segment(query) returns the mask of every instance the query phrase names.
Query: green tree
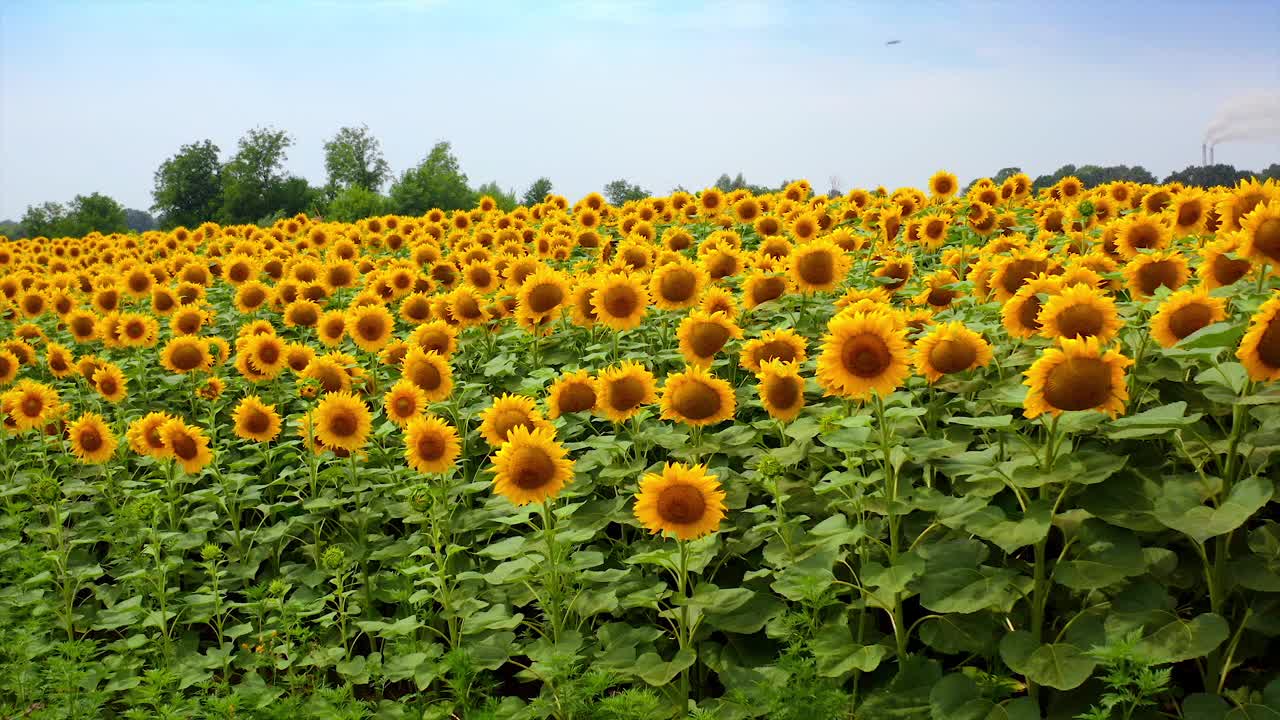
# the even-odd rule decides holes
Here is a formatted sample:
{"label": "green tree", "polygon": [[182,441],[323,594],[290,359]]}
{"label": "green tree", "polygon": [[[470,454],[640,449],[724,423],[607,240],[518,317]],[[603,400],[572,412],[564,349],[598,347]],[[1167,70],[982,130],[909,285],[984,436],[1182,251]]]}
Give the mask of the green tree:
{"label": "green tree", "polygon": [[153,201],[152,210],[157,213],[160,226],[169,229],[179,226],[194,227],[216,217],[222,205],[222,168],[219,158],[220,149],[208,139],[182,146],[176,154],[163,162],[154,175]]}
{"label": "green tree", "polygon": [[375,192],[359,186],[352,186],[338,192],[329,203],[325,215],[326,219],[341,222],[354,222],[364,218],[386,214],[390,204],[387,198]]}
{"label": "green tree", "polygon": [[383,157],[379,141],[370,132],[366,125],[358,127],[343,127],[328,141],[324,144],[325,164],[330,192],[335,192],[355,186],[376,192],[390,176],[390,166]]}
{"label": "green tree", "polygon": [[612,205],[621,205],[628,201],[644,199],[650,195],[648,191],[623,179],[619,179],[606,184],[603,190],[605,196]]}
{"label": "green tree", "polygon": [[1273,163],[1266,168],[1258,173],[1257,176],[1260,180],[1265,180],[1269,179],[1276,180],[1280,180],[1280,163]]}
{"label": "green tree", "polygon": [[515,194],[515,190],[504,191],[495,181],[491,181],[476,188],[475,193],[477,200],[486,195],[492,197],[496,202],[498,207],[504,211],[509,212],[515,208],[518,202]]}
{"label": "green tree", "polygon": [[118,202],[107,196],[95,192],[87,196],[78,195],[69,203],[64,233],[70,236],[81,236],[94,231],[105,233],[127,232],[129,228],[125,210]]}
{"label": "green tree", "polygon": [[475,195],[468,185],[467,176],[461,172],[457,158],[452,154],[450,142],[442,141],[434,145],[425,159],[416,166],[405,171],[390,189],[391,206],[394,212],[406,215],[421,215],[434,207],[449,211],[473,207]]}
{"label": "green tree", "polygon": [[141,233],[157,228],[157,220],[149,213],[142,210],[131,208],[124,209],[128,230]]}
{"label": "green tree", "polygon": [[45,202],[39,205],[27,207],[19,223],[27,237],[59,237],[67,235],[66,231],[68,211],[66,207],[60,203],[54,202]]}
{"label": "green tree", "polygon": [[552,193],[553,187],[551,180],[544,176],[535,180],[525,192],[521,200],[521,204],[530,207],[543,201],[546,197]]}
{"label": "green tree", "polygon": [[1227,164],[1217,164],[1204,166],[1190,166],[1170,174],[1164,179],[1164,183],[1177,182],[1204,187],[1211,187],[1220,185],[1229,187],[1235,185],[1241,180],[1251,177],[1255,174],[1244,170],[1237,170],[1234,166]]}
{"label": "green tree", "polygon": [[285,131],[268,128],[254,128],[239,140],[236,154],[222,168],[222,200],[221,217],[225,223],[253,223],[282,209],[274,204],[286,191],[283,186],[286,180],[283,165],[287,158],[287,150],[293,143],[292,137]]}

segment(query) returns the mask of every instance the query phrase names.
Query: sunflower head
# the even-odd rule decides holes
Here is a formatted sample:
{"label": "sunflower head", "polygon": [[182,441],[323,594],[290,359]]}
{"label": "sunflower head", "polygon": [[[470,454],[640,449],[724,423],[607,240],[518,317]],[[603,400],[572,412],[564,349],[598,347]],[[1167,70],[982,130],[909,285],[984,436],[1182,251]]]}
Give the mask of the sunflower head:
{"label": "sunflower head", "polygon": [[743,335],[736,323],[721,312],[709,313],[698,310],[691,313],[682,320],[677,331],[677,336],[681,353],[688,363],[701,366],[709,366],[718,352],[722,349],[731,338],[739,338]]}
{"label": "sunflower head", "polygon": [[103,463],[112,457],[118,444],[116,438],[102,417],[96,413],[88,412],[69,424],[67,430],[72,452],[79,462],[88,464]]}
{"label": "sunflower head", "polygon": [[314,413],[315,433],[324,446],[331,448],[340,448],[349,452],[355,452],[363,448],[367,442],[372,423],[372,416],[364,402],[350,392],[332,392],[325,395],[316,406]]}
{"label": "sunflower head", "polygon": [[452,392],[453,386],[452,369],[448,358],[434,351],[425,351],[420,347],[410,347],[401,363],[401,377],[410,381],[422,391],[427,402],[436,402],[448,398]]}
{"label": "sunflower head", "polygon": [[784,422],[789,422],[797,417],[805,404],[805,381],[799,372],[799,363],[776,360],[766,360],[760,364],[760,370],[755,374],[758,381],[757,390],[761,403],[770,416]]}
{"label": "sunflower head", "polygon": [[639,412],[643,406],[654,403],[657,398],[655,378],[645,367],[633,361],[625,361],[602,371],[598,376],[596,390],[597,410],[606,417],[615,422],[623,422]]}
{"label": "sunflower head", "polygon": [[426,415],[412,418],[405,427],[405,460],[416,471],[425,474],[448,472],[454,465],[461,451],[458,433],[455,428],[434,415]]}
{"label": "sunflower head", "polygon": [[415,383],[407,379],[402,378],[393,385],[384,396],[384,408],[387,418],[397,425],[404,427],[412,420],[423,413],[427,405],[427,401],[424,393]]}
{"label": "sunflower head", "polygon": [[760,337],[749,341],[743,344],[740,357],[740,363],[742,367],[754,373],[760,370],[761,363],[770,360],[778,360],[789,362],[803,363],[807,357],[807,339],[790,328],[763,331]]}
{"label": "sunflower head", "polygon": [[916,341],[914,348],[915,368],[932,384],[945,376],[963,372],[987,365],[993,356],[990,344],[977,333],[958,322],[950,322],[938,326]]}
{"label": "sunflower head", "polygon": [[563,374],[550,387],[547,400],[548,416],[553,419],[568,413],[590,412],[597,408],[596,382],[585,369]]}
{"label": "sunflower head", "polygon": [[1245,367],[1251,379],[1261,382],[1271,382],[1280,379],[1280,294],[1273,294],[1271,298],[1263,304],[1251,318],[1248,329],[1237,350],[1236,356]]}
{"label": "sunflower head", "polygon": [[1050,297],[1040,310],[1037,317],[1040,326],[1039,333],[1049,339],[1096,337],[1101,341],[1105,342],[1116,336],[1124,324],[1119,315],[1114,299],[1091,283],[1066,285],[1065,279],[1061,284],[1066,286]]}
{"label": "sunflower head", "polygon": [[164,459],[170,457],[171,453],[161,433],[161,428],[174,418],[165,412],[151,412],[131,424],[127,432],[126,437],[131,449],[138,455],[148,456],[158,459]]}
{"label": "sunflower head", "polygon": [[555,498],[573,478],[573,462],[567,458],[567,451],[555,439],[554,429],[548,426],[532,429],[525,426],[516,426],[495,454],[493,462],[494,490],[518,506],[534,502],[545,502]]}
{"label": "sunflower head", "polygon": [[165,447],[165,455],[172,458],[189,474],[197,474],[214,459],[209,447],[209,441],[202,429],[190,426],[180,419],[170,419],[160,427],[159,432]]}
{"label": "sunflower head", "polygon": [[1184,256],[1175,251],[1164,251],[1139,255],[1125,265],[1122,271],[1129,291],[1135,298],[1149,298],[1162,286],[1176,291],[1186,283],[1190,275],[1188,263]]}
{"label": "sunflower head", "polygon": [[1270,201],[1257,204],[1254,209],[1241,219],[1241,233],[1243,238],[1241,254],[1259,263],[1267,263],[1273,266],[1280,266],[1280,196]]}
{"label": "sunflower head", "polygon": [[711,425],[732,418],[735,410],[735,397],[732,387],[724,380],[717,378],[698,366],[688,366],[684,371],[667,375],[661,397],[662,417],[693,426]]}
{"label": "sunflower head", "polygon": [[1083,339],[1061,339],[1058,347],[1047,348],[1025,373],[1029,390],[1024,402],[1024,413],[1027,418],[1033,418],[1045,413],[1057,415],[1065,411],[1097,410],[1115,417],[1124,413],[1128,397],[1124,371],[1133,361],[1114,350],[1108,350],[1095,336]]}
{"label": "sunflower head", "polygon": [[504,394],[496,399],[480,416],[481,421],[480,432],[492,448],[497,448],[507,441],[512,431],[520,427],[532,430],[550,426],[536,406],[536,401],[530,397],[519,395]]}
{"label": "sunflower head", "polygon": [[715,475],[708,474],[706,466],[667,463],[660,473],[647,473],[641,480],[634,511],[637,520],[652,533],[668,532],[681,541],[696,539],[717,531],[726,514],[724,502],[726,496]]}
{"label": "sunflower head", "polygon": [[908,348],[905,328],[897,327],[890,316],[881,312],[840,314],[829,323],[818,365],[817,378],[827,394],[864,400],[874,392],[882,396],[887,395],[903,383],[910,374]]}
{"label": "sunflower head", "polygon": [[257,442],[269,442],[277,437],[281,428],[281,419],[273,405],[264,404],[257,395],[249,395],[242,399],[235,409],[233,416],[235,434],[242,439]]}

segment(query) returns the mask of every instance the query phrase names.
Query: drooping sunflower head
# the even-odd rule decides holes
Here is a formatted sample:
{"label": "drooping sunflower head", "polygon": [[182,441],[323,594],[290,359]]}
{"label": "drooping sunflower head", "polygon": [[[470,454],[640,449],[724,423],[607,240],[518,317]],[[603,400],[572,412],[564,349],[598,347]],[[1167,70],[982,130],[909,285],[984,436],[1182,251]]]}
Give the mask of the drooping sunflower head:
{"label": "drooping sunflower head", "polygon": [[661,397],[662,417],[693,426],[711,425],[733,417],[736,403],[732,387],[724,380],[717,378],[698,366],[688,366],[684,371],[667,375]]}
{"label": "drooping sunflower head", "polygon": [[1280,294],[1273,293],[1272,297],[1260,306],[1256,313],[1251,317],[1249,327],[1236,352],[1236,356],[1245,367],[1251,379],[1260,382],[1271,382],[1280,379]]}
{"label": "drooping sunflower head", "polygon": [[766,360],[760,364],[760,370],[755,374],[758,381],[757,392],[761,403],[770,416],[784,422],[789,422],[797,417],[805,404],[805,379],[801,376],[798,363],[778,360]]}
{"label": "drooping sunflower head", "polygon": [[882,286],[886,291],[893,292],[898,290],[913,276],[915,264],[914,257],[910,255],[892,255],[883,259],[873,273],[873,277],[882,278],[886,281]]}
{"label": "drooping sunflower head", "polygon": [[990,344],[980,335],[959,322],[951,322],[939,325],[916,341],[914,348],[915,368],[932,384],[945,376],[963,372],[987,365],[993,356]]}
{"label": "drooping sunflower head", "polygon": [[905,328],[897,327],[890,316],[881,312],[840,314],[829,323],[818,364],[817,378],[827,394],[857,399],[867,398],[874,392],[882,396],[889,394],[906,380],[910,373],[908,362],[909,356]]}
{"label": "drooping sunflower head", "polygon": [[461,451],[458,433],[454,427],[443,420],[433,415],[413,417],[405,428],[405,459],[413,469],[423,474],[444,473],[453,468]]}
{"label": "drooping sunflower head", "polygon": [[1024,413],[1027,418],[1034,418],[1045,413],[1057,415],[1065,411],[1079,411],[1094,410],[1104,412],[1114,417],[1124,413],[1128,397],[1124,371],[1133,361],[1113,349],[1109,350],[1095,336],[1083,339],[1061,339],[1058,347],[1047,348],[1025,373],[1029,390],[1024,401]]}
{"label": "drooping sunflower head", "polygon": [[655,378],[645,367],[634,361],[624,361],[619,364],[606,369],[598,374],[596,393],[598,411],[613,422],[623,422],[639,412],[643,406],[654,403],[657,398]]}
{"label": "drooping sunflower head", "polygon": [[428,402],[435,402],[446,399],[452,393],[453,385],[452,369],[448,358],[434,351],[425,351],[416,346],[409,349],[401,364],[401,373],[403,378],[410,381],[420,389]]}
{"label": "drooping sunflower head", "polygon": [[1238,256],[1241,240],[1240,233],[1227,233],[1206,244],[1200,250],[1201,262],[1196,272],[1206,289],[1210,290],[1234,284],[1250,272],[1252,264],[1249,259]]}
{"label": "drooping sunflower head", "polygon": [[536,401],[532,398],[521,395],[504,394],[496,399],[480,416],[481,421],[480,432],[492,448],[497,448],[507,441],[512,431],[520,427],[531,430],[550,426],[536,406]]}
{"label": "drooping sunflower head", "polygon": [[209,445],[209,440],[202,429],[187,425],[182,419],[170,419],[160,427],[159,432],[165,446],[166,456],[174,458],[186,473],[195,475],[213,460]]}
{"label": "drooping sunflower head", "polygon": [[660,473],[647,473],[641,480],[634,511],[637,520],[653,534],[668,532],[681,541],[696,539],[717,531],[726,514],[724,502],[726,495],[715,476],[708,473],[705,465],[688,465],[677,463],[667,463]]}
{"label": "drooping sunflower head", "polygon": [[1039,333],[1043,327],[1040,316],[1044,306],[1043,297],[1056,295],[1062,288],[1061,280],[1056,276],[1041,274],[1023,284],[1019,290],[1001,306],[1002,322],[1009,334],[1017,338],[1029,338]]}
{"label": "drooping sunflower head", "polygon": [[1114,299],[1091,284],[1076,284],[1066,285],[1065,281],[1060,283],[1064,287],[1046,301],[1038,314],[1041,335],[1050,339],[1095,337],[1104,343],[1116,335],[1123,326]]}
{"label": "drooping sunflower head", "polygon": [[553,427],[545,426],[533,429],[523,426],[516,426],[498,450],[493,459],[494,490],[518,506],[534,502],[545,502],[555,498],[573,478],[573,462],[568,459],[566,449],[556,441]]}
{"label": "drooping sunflower head", "polygon": [[350,392],[333,392],[324,395],[315,408],[315,432],[317,436],[326,447],[343,449],[352,452],[362,449],[367,442],[372,423],[372,416],[365,403]]}
{"label": "drooping sunflower head", "polygon": [[754,373],[759,371],[762,363],[769,360],[780,360],[786,362],[803,363],[807,357],[807,340],[800,334],[789,328],[762,331],[760,337],[749,341],[743,344],[740,357],[740,366]]}
{"label": "drooping sunflower head", "polygon": [[258,395],[249,395],[242,399],[235,409],[233,416],[235,434],[242,439],[257,442],[269,442],[279,435],[281,428],[281,419],[274,406],[265,404]]}
{"label": "drooping sunflower head", "polygon": [[743,332],[734,321],[720,312],[712,313],[696,310],[682,320],[677,331],[680,352],[688,363],[700,366],[709,366],[720,351],[731,338],[741,338]]}
{"label": "drooping sunflower head", "polygon": [[742,285],[742,298],[743,306],[748,309],[753,309],[765,303],[781,298],[790,292],[794,287],[789,276],[783,274],[762,270],[756,270],[747,275]]}
{"label": "drooping sunflower head", "polygon": [[1148,254],[1141,254],[1125,265],[1122,271],[1129,291],[1135,298],[1146,298],[1152,296],[1162,286],[1174,291],[1180,288],[1188,281],[1190,274],[1188,263],[1184,256],[1175,251],[1164,251]]}
{"label": "drooping sunflower head", "polygon": [[923,287],[920,293],[913,298],[913,302],[918,305],[926,305],[935,310],[945,309],[962,294],[959,290],[952,289],[948,287],[959,281],[951,270],[942,270],[930,274],[923,279]]}
{"label": "drooping sunflower head", "polygon": [[597,408],[596,381],[585,369],[562,374],[550,387],[547,398],[548,416],[553,419],[569,413],[591,412]]}

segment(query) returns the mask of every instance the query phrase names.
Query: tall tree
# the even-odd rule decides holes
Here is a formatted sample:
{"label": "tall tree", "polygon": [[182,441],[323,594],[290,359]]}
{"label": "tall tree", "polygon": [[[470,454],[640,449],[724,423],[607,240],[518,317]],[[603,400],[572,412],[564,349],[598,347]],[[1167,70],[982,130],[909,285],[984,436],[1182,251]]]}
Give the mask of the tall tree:
{"label": "tall tree", "polygon": [[49,201],[35,206],[28,206],[19,223],[27,237],[60,237],[66,235],[68,210],[63,204]]}
{"label": "tall tree", "polygon": [[405,171],[390,189],[390,198],[393,211],[405,215],[421,215],[433,208],[448,210],[466,209],[473,205],[475,197],[468,184],[467,176],[461,172],[458,160],[452,153],[450,142],[442,141],[434,145],[425,159],[416,166]]}
{"label": "tall tree", "polygon": [[338,192],[328,204],[325,214],[326,219],[341,222],[352,222],[369,217],[385,214],[388,210],[389,200],[380,194],[359,186],[351,186]]}
{"label": "tall tree", "polygon": [[124,209],[128,230],[141,233],[157,228],[157,221],[151,214],[139,209],[129,208]]}
{"label": "tall tree", "polygon": [[376,192],[390,176],[390,166],[383,157],[379,141],[370,132],[366,125],[359,127],[343,127],[328,141],[324,144],[325,162],[329,188],[334,192],[351,187],[359,187]]}
{"label": "tall tree", "polygon": [[521,200],[521,204],[530,207],[543,201],[546,197],[552,193],[553,189],[552,181],[548,178],[544,176],[535,180],[525,192]]}
{"label": "tall tree", "polygon": [[501,210],[509,212],[515,208],[518,202],[515,193],[514,189],[504,191],[495,180],[481,185],[475,189],[475,194],[478,203],[479,198],[487,195],[493,198]]}
{"label": "tall tree", "polygon": [[288,149],[293,143],[293,139],[286,131],[269,128],[253,128],[239,140],[237,152],[222,168],[223,191],[221,217],[227,223],[251,223],[271,215],[279,209],[273,203],[282,191],[285,180],[284,169]]}
{"label": "tall tree", "polygon": [[1204,166],[1189,166],[1180,171],[1173,172],[1164,179],[1165,184],[1177,181],[1189,185],[1194,185],[1203,187],[1224,186],[1233,186],[1241,180],[1251,177],[1255,174],[1244,170],[1237,170],[1234,166],[1227,164],[1216,164]]}
{"label": "tall tree", "polygon": [[194,227],[217,216],[222,204],[222,169],[219,158],[220,149],[208,139],[182,146],[176,154],[163,162],[154,175],[153,204],[151,209],[159,215],[158,220],[161,226],[168,229],[180,226]]}
{"label": "tall tree", "polygon": [[105,233],[128,232],[128,225],[125,210],[116,200],[97,192],[87,196],[78,195],[69,203],[66,229],[66,235],[81,236],[94,231]]}
{"label": "tall tree", "polygon": [[624,179],[619,179],[606,184],[603,191],[610,204],[617,206],[632,200],[639,200],[648,197],[650,193],[642,188]]}

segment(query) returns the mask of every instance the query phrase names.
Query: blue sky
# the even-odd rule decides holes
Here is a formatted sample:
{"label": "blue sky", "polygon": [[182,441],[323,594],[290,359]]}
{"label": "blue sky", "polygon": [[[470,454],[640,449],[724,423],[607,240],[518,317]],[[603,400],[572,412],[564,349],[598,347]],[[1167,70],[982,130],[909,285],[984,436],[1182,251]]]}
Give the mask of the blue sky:
{"label": "blue sky", "polygon": [[[1199,161],[1200,136],[1221,108],[1244,95],[1280,92],[1280,4],[1273,2],[1071,3],[837,2],[587,0],[473,3],[456,0],[318,0],[314,2],[0,2],[0,218],[17,218],[27,205],[100,190],[133,207],[148,207],[154,169],[183,143],[210,137],[229,156],[243,131],[258,124],[288,129],[296,139],[287,167],[317,183],[324,181],[322,143],[341,125],[368,123],[396,173],[416,163],[436,140],[449,139],[473,184],[491,180],[520,191],[539,175],[549,175],[559,192],[575,198],[624,176],[655,192],[709,185],[721,172],[741,172],[754,183],[806,176],[823,189],[834,175],[843,187],[918,184],[942,166],[970,179],[1014,164],[1036,175],[1067,163],[1142,164],[1159,176]],[[1220,145],[1217,159],[1253,169],[1280,161],[1280,139]]]}

